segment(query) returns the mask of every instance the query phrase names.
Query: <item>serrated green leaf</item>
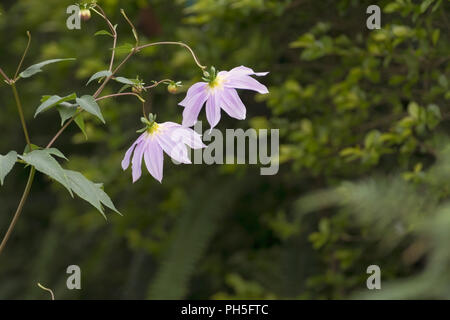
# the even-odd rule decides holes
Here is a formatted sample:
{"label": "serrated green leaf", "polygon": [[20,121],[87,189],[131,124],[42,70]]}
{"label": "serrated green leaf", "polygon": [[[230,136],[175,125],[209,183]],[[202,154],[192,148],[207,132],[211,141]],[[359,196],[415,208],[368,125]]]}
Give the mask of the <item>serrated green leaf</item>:
{"label": "serrated green leaf", "polygon": [[58,182],[62,184],[69,192],[73,197],[73,193],[68,179],[64,170],[56,160],[52,156],[53,152],[46,150],[35,150],[29,153],[19,156],[20,158],[30,165],[34,166],[38,171],[47,175]]}
{"label": "serrated green leaf", "polygon": [[73,93],[69,95],[64,97],[61,97],[57,95],[49,96],[44,96],[42,100],[40,101],[43,101],[39,107],[37,109],[34,116],[35,117],[40,113],[48,110],[64,102],[75,100],[77,96],[75,95],[77,94]]}
{"label": "serrated green leaf", "polygon": [[107,35],[113,37],[113,35],[109,32],[105,30],[101,30],[97,31],[94,35],[94,36],[103,35]]}
{"label": "serrated green leaf", "polygon": [[100,110],[100,108],[95,100],[95,98],[89,95],[85,95],[80,98],[77,98],[76,101],[80,106],[81,108],[89,113],[90,113],[97,117],[104,123],[105,123],[105,121],[102,114]]}
{"label": "serrated green leaf", "polygon": [[113,73],[107,70],[103,70],[105,71],[100,71],[96,73],[92,76],[91,77],[87,83],[86,86],[91,82],[94,80],[105,77],[108,77]]}
{"label": "serrated green leaf", "polygon": [[103,191],[100,184],[96,184],[89,180],[82,174],[78,172],[70,170],[64,170],[67,176],[71,187],[74,193],[78,195],[81,198],[89,203],[93,206],[106,218],[102,204],[103,205],[109,208],[119,214],[120,213],[115,207],[108,195]]}
{"label": "serrated green leaf", "polygon": [[16,151],[10,151],[8,154],[4,155],[0,155],[0,185],[2,185],[3,187],[4,180],[7,175],[12,169],[13,168],[18,156]]}
{"label": "serrated green leaf", "polygon": [[74,58],[68,58],[64,59],[57,59],[47,60],[43,62],[33,65],[29,67],[25,70],[19,74],[21,78],[28,78],[32,76],[37,73],[41,72],[42,71],[41,68],[46,65],[58,62],[64,61],[77,60]]}

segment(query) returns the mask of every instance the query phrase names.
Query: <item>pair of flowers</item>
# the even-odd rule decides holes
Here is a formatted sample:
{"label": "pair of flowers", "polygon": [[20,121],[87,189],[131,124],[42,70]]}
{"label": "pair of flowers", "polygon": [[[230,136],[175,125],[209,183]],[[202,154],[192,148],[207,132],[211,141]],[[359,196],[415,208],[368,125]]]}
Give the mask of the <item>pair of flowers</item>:
{"label": "pair of flowers", "polygon": [[196,123],[202,107],[206,102],[206,116],[212,130],[220,121],[222,108],[230,117],[242,120],[246,118],[246,108],[235,89],[243,89],[252,90],[262,94],[268,93],[268,88],[250,76],[265,76],[268,72],[258,73],[247,67],[241,66],[228,71],[221,71],[217,73],[213,67],[210,72],[205,72],[204,82],[195,83],[188,89],[186,97],[178,104],[184,107],[182,125],[172,122],[157,123],[152,115],[147,119],[141,119],[145,126],[141,132],[143,132],[127,151],[122,162],[123,171],[129,167],[131,162],[133,183],[141,177],[142,171],[142,160],[144,160],[147,170],[157,180],[161,183],[163,176],[163,168],[164,152],[176,161],[187,164],[191,163],[186,145],[194,149],[205,148],[200,135],[190,128]]}

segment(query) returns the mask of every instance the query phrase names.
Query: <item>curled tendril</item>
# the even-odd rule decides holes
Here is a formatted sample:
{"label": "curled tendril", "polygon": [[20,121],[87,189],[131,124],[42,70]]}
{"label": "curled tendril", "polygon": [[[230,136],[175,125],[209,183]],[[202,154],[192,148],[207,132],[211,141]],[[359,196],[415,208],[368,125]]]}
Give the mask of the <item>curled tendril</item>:
{"label": "curled tendril", "polygon": [[42,284],[38,283],[37,282],[37,286],[42,289],[49,292],[51,295],[51,300],[55,300],[55,298],[54,294],[52,290],[43,286]]}

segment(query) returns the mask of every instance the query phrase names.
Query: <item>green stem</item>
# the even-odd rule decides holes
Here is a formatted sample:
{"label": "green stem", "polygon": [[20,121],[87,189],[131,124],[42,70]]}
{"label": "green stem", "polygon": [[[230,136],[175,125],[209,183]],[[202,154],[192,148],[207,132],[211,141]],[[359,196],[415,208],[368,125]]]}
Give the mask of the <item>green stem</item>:
{"label": "green stem", "polygon": [[150,89],[156,87],[161,84],[164,83],[170,82],[174,80],[168,79],[164,79],[159,81],[158,81],[153,84],[149,86],[147,86],[143,89]]}
{"label": "green stem", "polygon": [[82,110],[80,110],[66,122],[64,126],[60,128],[60,129],[51,140],[51,141],[47,144],[46,149],[50,148],[55,142],[58,138],[63,132],[75,119],[80,113],[81,115]]}
{"label": "green stem", "polygon": [[189,51],[198,67],[203,70],[207,68],[207,67],[202,65],[192,49],[186,44],[182,42],[166,41],[162,42],[157,42],[146,44],[136,47],[136,51],[139,51],[145,48],[153,46],[162,45],[176,45],[181,46],[185,48]]}
{"label": "green stem", "polygon": [[35,173],[35,169],[36,168],[32,167],[29,175],[27,184],[24,191],[19,204],[14,215],[12,220],[4,237],[0,245],[0,254],[1,254],[19,218],[29,194],[34,178]]}
{"label": "green stem", "polygon": [[122,96],[131,95],[135,96],[141,101],[142,101],[142,97],[139,95],[133,92],[121,92],[123,93],[118,93],[107,95],[100,97],[96,98],[96,101],[98,101],[109,98]]}
{"label": "green stem", "polygon": [[43,286],[42,284],[38,283],[37,282],[38,287],[44,290],[49,292],[51,295],[51,300],[55,300],[55,298],[54,294],[52,290]]}
{"label": "green stem", "polygon": [[122,9],[121,8],[121,13],[124,17],[130,26],[131,26],[132,32],[135,38],[136,42],[135,47],[138,47],[139,45],[139,39],[138,34],[135,27],[131,21],[127,16],[124,10]]}
{"label": "green stem", "polygon": [[95,98],[99,97],[98,96],[102,91],[106,85],[113,77],[117,72],[131,57],[135,52],[135,49],[133,49],[122,61],[112,72],[103,82],[96,92],[94,93],[93,97]]}
{"label": "green stem", "polygon": [[110,29],[113,36],[113,45],[111,58],[110,60],[109,71],[112,71],[114,61],[115,57],[115,53],[117,41],[117,33],[116,29],[106,15],[106,14],[102,8],[97,4],[95,6],[100,10],[98,11],[93,8],[92,10],[101,16],[107,23]]}
{"label": "green stem", "polygon": [[[30,171],[30,172],[26,186],[18,206],[11,222],[6,233],[1,242],[0,247],[0,255],[3,250],[19,218],[29,194],[34,179],[35,171],[36,171],[33,166]],[[26,141],[31,151],[31,143],[28,132],[23,112],[23,110],[16,87],[13,81],[10,83],[13,91],[16,103],[20,118]]]}
{"label": "green stem", "polygon": [[31,151],[31,143],[28,132],[24,116],[23,110],[18,93],[16,88],[15,83],[11,83],[11,85],[15,99],[17,107],[19,114],[20,119],[24,133],[26,141]]}
{"label": "green stem", "polygon": [[29,49],[31,41],[31,35],[29,31],[27,31],[28,41],[26,48],[23,54],[13,79],[14,79],[15,82],[18,78],[19,73],[22,65]]}

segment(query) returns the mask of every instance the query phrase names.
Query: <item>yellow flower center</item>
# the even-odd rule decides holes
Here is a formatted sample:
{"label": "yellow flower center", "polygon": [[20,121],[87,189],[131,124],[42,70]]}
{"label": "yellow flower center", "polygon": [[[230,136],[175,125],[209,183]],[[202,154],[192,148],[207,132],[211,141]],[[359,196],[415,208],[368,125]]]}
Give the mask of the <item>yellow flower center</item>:
{"label": "yellow flower center", "polygon": [[155,121],[152,126],[147,129],[148,134],[152,135],[158,130],[159,126]]}
{"label": "yellow flower center", "polygon": [[210,88],[210,89],[214,89],[222,86],[224,81],[225,80],[221,77],[217,76],[213,81],[209,82],[209,84],[208,84]]}

